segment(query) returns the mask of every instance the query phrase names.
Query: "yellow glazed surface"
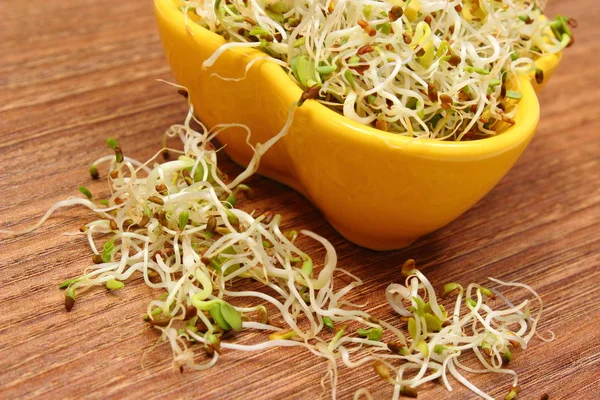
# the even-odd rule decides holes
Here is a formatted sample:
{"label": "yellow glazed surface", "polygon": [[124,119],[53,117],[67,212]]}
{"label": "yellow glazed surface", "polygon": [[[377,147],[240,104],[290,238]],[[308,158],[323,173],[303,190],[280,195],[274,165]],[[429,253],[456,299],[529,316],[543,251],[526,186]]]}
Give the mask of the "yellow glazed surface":
{"label": "yellow glazed surface", "polygon": [[[272,147],[261,159],[259,173],[292,187],[307,197],[342,235],[356,244],[376,250],[396,249],[408,246],[418,238],[444,226],[465,212],[493,188],[515,163],[535,133],[539,118],[539,106],[535,91],[541,88],[527,76],[520,82],[523,95],[514,126],[498,136],[471,142],[441,142],[433,140],[413,139],[380,131],[354,122],[314,101],[308,101],[297,110],[289,133]],[[187,31],[184,22],[184,15],[177,9],[175,0],[155,0],[155,10],[160,34],[172,72],[180,84],[188,88],[196,115],[209,127],[222,123],[238,123],[246,125],[252,130],[251,143],[263,143],[280,131],[286,121],[291,104],[300,98],[301,90],[277,64],[261,60],[250,68],[245,79],[238,81],[226,81],[210,75],[216,73],[225,77],[242,77],[247,63],[253,58],[265,55],[256,49],[238,49],[226,51],[210,69],[202,70],[202,63],[225,42],[223,38],[189,21]],[[245,166],[253,154],[246,142],[246,132],[240,129],[229,129],[219,134],[219,141],[226,145],[225,150],[235,162]],[[536,62],[545,72],[546,82],[558,65],[561,56],[549,56]]]}

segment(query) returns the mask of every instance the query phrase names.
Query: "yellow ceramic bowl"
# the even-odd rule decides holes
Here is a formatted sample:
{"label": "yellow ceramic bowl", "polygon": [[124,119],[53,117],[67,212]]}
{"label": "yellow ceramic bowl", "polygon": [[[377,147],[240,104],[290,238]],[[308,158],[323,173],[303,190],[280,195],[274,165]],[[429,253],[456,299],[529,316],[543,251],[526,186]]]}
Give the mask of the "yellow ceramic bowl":
{"label": "yellow ceramic bowl", "polygon": [[[523,95],[513,127],[498,136],[477,141],[456,143],[413,139],[377,130],[354,122],[315,101],[308,101],[297,111],[289,134],[273,146],[262,158],[259,173],[292,187],[307,197],[342,235],[356,244],[373,249],[384,250],[401,248],[409,245],[418,238],[442,227],[461,215],[492,189],[517,160],[533,136],[539,119],[539,105],[531,78],[524,76],[521,83]],[[223,38],[189,21],[187,31],[183,15],[176,6],[176,0],[155,0],[155,8],[160,34],[172,72],[180,84],[188,88],[197,116],[209,127],[222,123],[242,123],[252,130],[251,143],[265,142],[282,128],[288,116],[290,105],[299,99],[302,91],[277,64],[261,60],[251,67],[245,79],[238,81],[226,81],[210,75],[215,72],[224,77],[243,77],[246,64],[253,58],[264,54],[254,49],[239,49],[226,51],[211,68],[202,71],[201,64],[225,42]],[[236,162],[245,166],[253,153],[246,143],[246,132],[230,128],[219,135],[219,142],[226,144],[225,151]],[[551,56],[538,61],[548,80],[558,64],[561,56]]]}

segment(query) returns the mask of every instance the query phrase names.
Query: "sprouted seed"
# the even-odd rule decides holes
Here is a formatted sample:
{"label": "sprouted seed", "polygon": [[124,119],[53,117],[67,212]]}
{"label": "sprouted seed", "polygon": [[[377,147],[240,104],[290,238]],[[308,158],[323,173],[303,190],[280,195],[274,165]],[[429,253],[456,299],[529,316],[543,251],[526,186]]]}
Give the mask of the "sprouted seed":
{"label": "sprouted seed", "polygon": [[[97,171],[108,163],[107,179],[111,195],[106,205],[94,200],[88,189],[79,188],[84,197],[71,198],[57,203],[32,227],[19,232],[0,231],[0,233],[23,233],[36,229],[59,208],[80,204],[94,212],[97,218],[83,226],[79,234],[86,236],[93,255],[82,275],[61,283],[59,287],[65,291],[64,308],[70,312],[76,305],[76,298],[92,286],[103,286],[110,291],[123,290],[127,281],[137,276],[158,294],[149,303],[142,318],[160,332],[162,340],[170,344],[176,367],[200,370],[214,366],[223,350],[261,351],[274,347],[300,346],[327,360],[335,360],[333,348],[346,332],[344,328],[332,333],[333,326],[356,323],[369,328],[372,324],[364,323],[369,314],[346,305],[346,293],[363,282],[349,273],[343,287],[334,288],[333,274],[340,274],[335,249],[325,238],[308,231],[282,231],[281,225],[282,216],[267,212],[259,215],[237,208],[243,195],[252,197],[252,189],[241,182],[256,170],[261,155],[279,138],[255,146],[256,155],[247,170],[228,183],[217,164],[217,150],[209,142],[222,131],[236,125],[219,125],[210,130],[195,119],[191,108],[184,124],[171,127],[165,135],[182,139],[184,151],[169,149],[170,153],[179,155],[176,159],[160,163],[155,160],[162,150],[145,163],[125,157],[116,139],[111,137],[107,142],[115,155],[100,158],[93,163]],[[322,244],[325,254],[323,262],[317,262],[296,244],[301,236]],[[234,334],[224,341],[223,334],[251,329],[265,332],[262,343],[245,344]],[[243,286],[244,281],[257,281],[265,290],[255,291]],[[208,353],[209,361],[198,362],[197,350]],[[290,127],[289,120],[280,132],[283,136]],[[200,125],[199,132],[191,127],[193,120]],[[367,331],[366,336],[377,336],[377,331]],[[290,122],[294,114],[292,109],[289,115]]]}
{"label": "sprouted seed", "polygon": [[[417,386],[439,378],[450,391],[449,375],[484,399],[492,398],[471,383],[462,373],[497,373],[512,376],[512,386],[506,398],[514,399],[518,393],[517,373],[505,366],[519,353],[515,349],[525,349],[535,333],[542,309],[542,300],[529,286],[490,279],[497,286],[509,286],[527,289],[539,304],[535,316],[529,299],[515,306],[495,289],[471,283],[465,289],[455,281],[444,285],[438,297],[433,286],[417,268],[414,260],[407,260],[402,267],[406,284],[390,284],[386,291],[387,302],[400,315],[391,322],[376,318],[347,300],[348,294],[363,281],[338,267],[335,248],[324,238],[309,231],[281,231],[281,216],[268,212],[257,215],[239,208],[243,194],[253,193],[249,187],[241,183],[256,170],[262,154],[289,128],[293,113],[276,139],[254,147],[256,154],[248,168],[232,181],[226,181],[217,163],[217,151],[210,141],[231,125],[218,125],[209,130],[196,119],[191,105],[185,123],[171,127],[165,135],[182,140],[184,150],[168,149],[171,154],[180,154],[176,159],[160,163],[156,161],[163,149],[145,163],[123,156],[116,139],[110,138],[107,143],[116,153],[96,160],[94,166],[108,165],[107,181],[112,193],[106,204],[89,196],[72,198],[56,203],[33,227],[20,231],[0,230],[0,234],[18,234],[35,230],[59,208],[80,205],[89,208],[97,217],[78,231],[87,238],[92,253],[91,262],[79,276],[61,283],[66,311],[72,311],[80,294],[90,287],[103,287],[110,291],[122,290],[130,279],[138,277],[156,293],[141,318],[160,333],[160,340],[171,345],[174,368],[202,370],[213,367],[230,350],[255,352],[277,347],[301,347],[329,364],[323,382],[328,382],[331,398],[337,398],[338,364],[357,369],[372,364],[374,372],[393,387],[392,399],[417,396]],[[320,243],[325,251],[324,261],[303,251],[297,244],[299,234]],[[264,331],[263,341],[245,344],[243,331]],[[482,366],[478,369],[465,366],[461,360],[466,352],[472,352]],[[360,388],[353,397],[372,397],[366,388]],[[342,286],[333,277],[345,275],[345,282]],[[251,281],[260,287],[251,291],[246,283]],[[199,361],[198,352],[207,354],[205,361]],[[501,304],[501,309],[491,308],[491,301]],[[191,127],[193,120],[201,127],[198,131]]]}
{"label": "sprouted seed", "polygon": [[[505,399],[515,399],[520,391],[516,372],[506,367],[512,359],[514,349],[526,349],[535,332],[543,307],[542,299],[531,287],[518,283],[505,282],[492,278],[488,278],[494,283],[501,286],[524,288],[533,296],[533,300],[525,300],[516,306],[509,302],[501,293],[477,284],[470,284],[465,289],[456,282],[444,285],[438,297],[431,284],[417,268],[407,272],[403,267],[406,279],[404,284],[390,284],[386,291],[388,303],[401,316],[410,317],[408,325],[409,336],[406,340],[408,354],[400,356],[379,355],[380,360],[387,360],[391,368],[391,358],[405,360],[398,367],[392,368],[392,381],[398,386],[414,388],[426,382],[440,378],[449,391],[453,390],[447,376],[451,375],[459,382],[484,399],[494,399],[470,382],[462,373],[497,373],[512,376],[512,385]],[[468,367],[459,360],[465,352],[473,352],[480,364],[479,368]],[[444,307],[438,300],[454,297],[454,302]],[[502,309],[494,309],[489,305],[491,301],[501,302]],[[537,302],[537,313],[531,307]],[[410,377],[404,375],[412,370]]]}
{"label": "sprouted seed", "polygon": [[[370,0],[214,0],[210,1],[180,0],[180,10],[185,13],[185,24],[196,23],[226,38],[227,42],[203,63],[203,68],[210,68],[223,52],[236,47],[257,48],[267,55],[256,59],[270,59],[283,67],[291,78],[304,90],[301,101],[315,99],[357,122],[402,135],[443,140],[479,139],[495,135],[512,124],[519,105],[510,100],[520,98],[518,75],[532,74],[539,84],[543,79],[543,71],[536,66],[535,60],[541,56],[559,52],[573,42],[570,27],[576,26],[575,21],[559,15],[555,20],[547,20],[542,13],[542,2],[533,0],[443,0],[376,1]],[[241,80],[245,77],[223,77],[213,74],[227,80]]]}

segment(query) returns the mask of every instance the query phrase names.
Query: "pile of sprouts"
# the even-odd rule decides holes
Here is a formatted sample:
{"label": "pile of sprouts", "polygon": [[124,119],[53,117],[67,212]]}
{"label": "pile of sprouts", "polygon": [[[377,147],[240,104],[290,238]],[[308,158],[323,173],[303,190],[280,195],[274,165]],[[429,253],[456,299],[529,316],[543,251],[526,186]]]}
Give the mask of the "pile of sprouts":
{"label": "pile of sprouts", "polygon": [[[512,376],[512,384],[506,400],[514,399],[519,390],[516,372],[506,367],[515,348],[525,349],[535,333],[542,309],[541,298],[527,285],[491,280],[498,286],[520,287],[528,290],[533,297],[515,306],[495,290],[472,283],[465,289],[457,283],[445,284],[438,296],[431,284],[410,259],[402,266],[405,284],[391,284],[386,291],[387,300],[397,315],[390,314],[378,319],[347,300],[348,294],[362,282],[360,278],[338,267],[335,249],[326,239],[312,232],[281,229],[281,216],[242,210],[238,202],[255,193],[243,181],[255,171],[262,155],[275,141],[254,146],[255,156],[247,169],[231,181],[218,167],[217,150],[210,141],[231,125],[218,125],[209,130],[196,119],[190,102],[190,111],[184,123],[170,128],[164,138],[178,137],[183,144],[183,151],[165,147],[144,163],[126,157],[115,138],[110,138],[107,143],[114,153],[98,159],[90,168],[91,177],[99,180],[104,163],[109,166],[105,175],[111,194],[108,199],[96,199],[85,186],[78,189],[84,197],[74,197],[57,203],[32,227],[20,232],[0,230],[4,234],[29,232],[37,228],[59,208],[77,205],[87,207],[97,218],[81,226],[78,234],[87,236],[91,254],[91,261],[81,275],[61,283],[65,309],[71,312],[78,298],[88,289],[101,286],[110,291],[121,290],[130,279],[141,279],[155,293],[142,318],[160,334],[160,341],[170,345],[175,368],[201,370],[213,367],[229,351],[262,351],[275,347],[299,347],[327,363],[327,372],[320,385],[335,399],[337,395],[339,366],[360,369],[365,365],[391,385],[392,398],[417,397],[417,388],[424,383],[439,379],[451,391],[450,375],[482,398],[492,399],[467,379],[463,373],[497,373]],[[320,242],[325,251],[323,263],[297,246],[299,234]],[[263,332],[262,341],[248,345],[243,331]],[[463,364],[463,356],[470,352],[474,353],[481,367],[475,368]],[[367,388],[355,392],[354,398],[373,398]],[[294,114],[292,109],[288,120],[276,139],[286,134]],[[159,163],[160,153],[166,158]]]}
{"label": "pile of sprouts", "polygon": [[[560,16],[551,22],[543,16],[540,1],[532,0],[216,0],[179,0],[180,8],[185,14],[186,24],[196,23],[224,37],[228,42],[204,62],[203,68],[210,68],[223,52],[236,47],[253,47],[266,53],[265,57],[282,66],[293,80],[305,91],[303,98],[315,99],[359,123],[369,125],[378,129],[412,137],[446,140],[471,140],[493,136],[515,123],[514,119],[521,96],[518,75],[533,74],[538,84],[544,81],[544,73],[534,62],[541,56],[560,52],[574,41],[568,25],[575,26],[575,20]],[[233,77],[220,77],[229,80],[244,79]]]}
{"label": "pile of sprouts", "polygon": [[[440,379],[450,392],[452,388],[448,378],[449,374],[480,397],[492,400],[494,399],[472,384],[462,373],[492,373],[506,374],[512,377],[512,385],[504,400],[514,400],[520,391],[516,372],[506,367],[512,359],[512,349],[527,349],[529,342],[536,333],[536,328],[544,306],[538,294],[528,285],[489,278],[491,282],[503,286],[526,289],[533,297],[534,301],[526,299],[516,306],[497,290],[472,283],[465,288],[456,282],[446,283],[437,295],[432,285],[415,266],[414,260],[408,260],[403,264],[402,273],[407,276],[404,284],[390,284],[385,293],[390,306],[407,321],[408,341],[404,342],[399,335],[400,341],[387,348],[399,355],[380,355],[374,366],[379,375],[393,384],[402,395],[402,388],[413,388],[429,381]],[[475,368],[464,364],[460,359],[463,352],[473,352],[481,365]],[[544,341],[552,341],[555,335],[551,332],[549,338],[538,337]],[[503,307],[495,310],[490,306],[494,301]],[[453,298],[445,308],[441,301]],[[402,361],[398,367],[392,363],[398,359]],[[536,303],[537,312],[533,312],[532,306]]]}

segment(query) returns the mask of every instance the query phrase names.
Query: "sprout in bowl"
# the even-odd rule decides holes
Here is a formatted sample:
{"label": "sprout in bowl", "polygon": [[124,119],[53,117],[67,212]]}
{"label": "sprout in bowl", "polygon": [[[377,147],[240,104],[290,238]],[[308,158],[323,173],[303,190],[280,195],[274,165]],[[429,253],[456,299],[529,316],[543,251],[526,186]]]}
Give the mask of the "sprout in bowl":
{"label": "sprout in bowl", "polygon": [[533,73],[538,84],[544,81],[544,71],[535,65],[535,59],[547,54],[556,54],[570,44],[572,40],[567,18],[559,17],[553,22],[542,17],[542,11],[535,1],[455,1],[413,0],[409,1],[333,0],[193,1],[180,2],[180,10],[203,27],[224,36],[231,44],[223,46],[204,63],[205,68],[210,67],[223,52],[236,47],[251,47],[259,49],[284,68],[292,79],[306,92],[305,98],[314,98],[359,123],[373,126],[379,129],[413,137],[447,140],[477,139],[496,134],[508,125],[514,124],[515,104],[522,96],[517,83],[519,74]]}
{"label": "sprout in bowl", "polygon": [[[287,184],[304,194],[342,235],[359,245],[380,250],[400,248],[454,220],[486,194],[511,168],[533,136],[539,117],[539,107],[534,90],[540,87],[534,76],[546,83],[558,65],[560,54],[546,54],[528,63],[515,63],[512,49],[505,72],[498,77],[489,65],[466,65],[468,50],[454,49],[455,43],[447,40],[448,50],[461,56],[461,63],[454,67],[444,60],[445,54],[433,59],[432,65],[441,65],[468,82],[471,97],[481,90],[486,94],[461,103],[458,92],[437,86],[443,78],[435,68],[424,86],[409,86],[425,69],[418,60],[426,41],[411,49],[400,34],[405,51],[415,53],[412,61],[402,63],[400,67],[409,72],[400,85],[395,80],[388,85],[408,94],[394,98],[402,104],[383,107],[385,115],[389,112],[405,113],[398,123],[386,120],[388,132],[375,128],[383,126],[381,112],[368,125],[342,115],[346,108],[361,118],[369,118],[377,112],[359,105],[369,101],[369,95],[360,97],[359,92],[367,89],[362,79],[374,75],[374,65],[362,74],[342,59],[338,84],[350,70],[354,81],[354,91],[347,94],[344,102],[327,100],[327,81],[321,77],[321,60],[311,71],[311,58],[291,66],[295,53],[283,60],[265,52],[278,43],[257,37],[257,42],[228,42],[220,35],[202,27],[198,13],[205,12],[207,22],[215,7],[193,8],[192,4],[171,0],[155,0],[159,30],[171,68],[178,82],[189,90],[196,115],[209,127],[222,123],[241,123],[253,133],[247,140],[248,131],[240,127],[222,131],[218,138],[234,161],[247,166],[255,157],[255,146],[270,142],[289,122],[289,128],[256,165],[259,173]],[[524,28],[546,26],[539,35],[558,49],[567,43],[568,19],[530,24],[515,17]],[[480,120],[495,99],[502,97],[503,120]],[[349,29],[364,38],[379,38],[383,33],[367,19],[377,32],[373,37],[359,25]],[[290,123],[290,105],[317,94],[324,97],[318,101],[307,100],[296,110]],[[388,10],[387,20],[393,28],[409,14],[405,8],[402,17],[391,23],[389,3],[371,2]],[[451,138],[449,129],[436,130],[439,124],[455,124],[460,127]],[[455,2],[450,2],[442,15],[458,15]],[[391,133],[402,121],[413,131]],[[305,36],[303,48],[308,50],[318,38]],[[453,98],[450,108],[442,105],[445,93]],[[378,90],[374,105],[390,94]],[[348,96],[357,96],[353,107],[345,107]],[[309,71],[310,78],[302,88],[302,71]],[[493,125],[495,134],[488,134],[478,128]],[[437,19],[432,19],[431,41],[437,31]],[[259,15],[252,20],[265,22],[267,17]],[[321,86],[317,92],[311,84],[316,80]],[[226,3],[208,2],[218,9]],[[500,85],[491,85],[493,79],[504,80]],[[555,30],[564,40],[552,39]],[[362,57],[375,57],[374,51],[365,53]],[[381,14],[371,9],[372,19]],[[533,46],[518,51],[532,52]],[[455,117],[460,115],[464,120],[460,124]],[[431,2],[419,1],[423,8]],[[532,6],[528,13],[539,13]],[[419,106],[408,98],[419,99]],[[474,113],[470,120],[463,113]],[[483,136],[483,140],[464,140]],[[382,60],[389,67],[393,62]],[[357,49],[365,45],[356,42]],[[484,68],[491,73],[481,74]]]}

